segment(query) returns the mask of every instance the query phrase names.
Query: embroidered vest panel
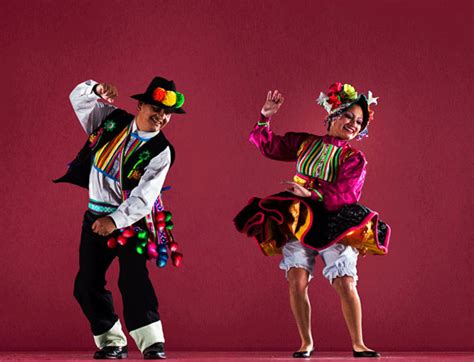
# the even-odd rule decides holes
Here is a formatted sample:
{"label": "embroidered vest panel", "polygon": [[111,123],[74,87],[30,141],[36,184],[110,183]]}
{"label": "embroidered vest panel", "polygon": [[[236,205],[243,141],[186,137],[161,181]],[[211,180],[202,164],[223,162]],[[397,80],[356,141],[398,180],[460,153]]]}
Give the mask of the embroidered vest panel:
{"label": "embroidered vest panel", "polygon": [[171,154],[171,165],[173,165],[175,157],[175,153],[174,148],[164,135],[163,131],[160,131],[160,133],[146,142],[139,148],[135,151],[125,155],[122,167],[121,183],[123,190],[131,190],[138,185],[138,184],[146,166],[150,163],[151,159],[159,154],[169,147]]}
{"label": "embroidered vest panel", "polygon": [[108,116],[101,123],[89,136],[86,142],[73,161],[69,163],[67,171],[65,175],[52,181],[55,183],[69,183],[88,189],[90,171],[95,151],[111,140],[127,126],[133,120],[134,116],[120,109],[116,109]]}
{"label": "embroidered vest panel", "polygon": [[[83,147],[76,157],[69,165],[67,173],[64,176],[52,181],[56,183],[64,182],[74,184],[87,189],[89,184],[89,176],[92,165],[97,166],[99,170],[107,170],[112,175],[120,176],[119,174],[121,167],[127,176],[131,173],[134,167],[137,171],[131,178],[122,177],[122,189],[131,190],[138,184],[144,169],[152,158],[157,155],[169,146],[172,154],[172,163],[174,160],[174,150],[172,146],[161,132],[139,148],[139,144],[129,143],[130,147],[125,150],[124,161],[122,167],[116,162],[119,152],[117,152],[121,145],[124,145],[130,130],[131,122],[135,116],[117,108],[110,115],[106,117],[98,128],[91,133]],[[140,157],[145,159],[140,162]],[[149,156],[144,158],[143,154]],[[138,148],[140,152],[136,152]],[[116,180],[120,180],[119,176]]]}
{"label": "embroidered vest panel", "polygon": [[340,147],[333,145],[324,143],[321,138],[318,138],[309,143],[302,151],[297,161],[297,173],[329,182],[335,182],[340,164],[341,164],[344,147]]}

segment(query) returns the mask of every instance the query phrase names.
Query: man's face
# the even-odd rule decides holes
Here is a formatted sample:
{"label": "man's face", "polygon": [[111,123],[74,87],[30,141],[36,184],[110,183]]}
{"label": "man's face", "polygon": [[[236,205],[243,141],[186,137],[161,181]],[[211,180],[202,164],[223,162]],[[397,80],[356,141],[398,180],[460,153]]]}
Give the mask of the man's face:
{"label": "man's face", "polygon": [[139,130],[143,131],[154,132],[158,131],[162,129],[169,123],[171,116],[171,112],[163,109],[158,106],[144,103],[140,102],[138,105],[138,111],[136,117],[137,126]]}

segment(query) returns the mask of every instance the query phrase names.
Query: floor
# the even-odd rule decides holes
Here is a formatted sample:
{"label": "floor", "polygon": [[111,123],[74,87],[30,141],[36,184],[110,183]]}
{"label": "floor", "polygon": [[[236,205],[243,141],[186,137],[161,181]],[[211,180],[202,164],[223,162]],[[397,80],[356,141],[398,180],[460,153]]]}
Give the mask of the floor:
{"label": "floor", "polygon": [[[228,362],[237,361],[295,361],[291,356],[290,352],[172,352],[167,352],[168,356],[167,361],[179,360],[190,361],[215,362],[224,361]],[[0,361],[43,361],[47,360],[58,361],[76,361],[91,360],[92,352],[79,351],[77,352],[0,352]],[[415,361],[474,361],[474,352],[459,353],[449,352],[385,352],[379,360],[402,361],[406,362]],[[318,361],[346,361],[353,360],[352,354],[345,352],[317,352],[311,358],[311,360]],[[143,360],[141,354],[137,352],[130,352],[127,361],[139,360]]]}

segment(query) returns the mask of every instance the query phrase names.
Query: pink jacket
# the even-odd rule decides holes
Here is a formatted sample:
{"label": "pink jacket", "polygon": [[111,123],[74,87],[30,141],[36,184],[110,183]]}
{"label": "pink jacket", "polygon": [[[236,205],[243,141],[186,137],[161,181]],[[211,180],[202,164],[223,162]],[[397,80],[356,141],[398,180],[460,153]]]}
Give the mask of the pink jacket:
{"label": "pink jacket", "polygon": [[265,156],[271,159],[283,161],[296,161],[297,174],[301,177],[310,181],[306,187],[313,191],[310,197],[322,201],[327,210],[334,211],[347,204],[356,203],[360,198],[366,174],[366,160],[363,153],[350,147],[347,141],[326,135],[322,137],[306,133],[289,132],[282,136],[274,134],[270,128],[270,120],[262,117],[262,121],[257,124],[249,135],[249,139],[261,152]]}

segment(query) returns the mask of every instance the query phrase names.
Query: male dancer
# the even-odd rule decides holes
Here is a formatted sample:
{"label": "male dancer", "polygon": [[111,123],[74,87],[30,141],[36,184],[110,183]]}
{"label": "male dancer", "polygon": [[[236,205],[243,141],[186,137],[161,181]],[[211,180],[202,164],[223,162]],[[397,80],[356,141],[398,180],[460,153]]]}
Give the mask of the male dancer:
{"label": "male dancer", "polygon": [[115,239],[110,238],[131,225],[147,228],[153,223],[152,211],[157,202],[161,202],[160,195],[165,178],[174,158],[174,150],[161,130],[169,123],[172,113],[186,113],[181,107],[184,102],[184,96],[176,90],[174,82],[160,77],[155,77],[144,93],[131,96],[138,101],[136,116],[117,108],[112,105],[119,92],[115,86],[90,80],[80,84],[71,92],[70,99],[75,112],[83,128],[89,136],[85,145],[70,165],[67,174],[54,182],[68,182],[89,189],[89,205],[84,217],[80,247],[80,267],[75,282],[74,295],[90,323],[95,342],[99,350],[94,355],[94,359],[119,359],[128,357],[127,341],[118,318],[114,311],[111,293],[105,289],[105,273],[115,257],[119,259],[120,271],[118,284],[123,300],[125,324],[145,359],[166,359],[162,326],[158,310],[158,302],[146,268],[147,253],[138,253],[132,241],[115,247]]}

